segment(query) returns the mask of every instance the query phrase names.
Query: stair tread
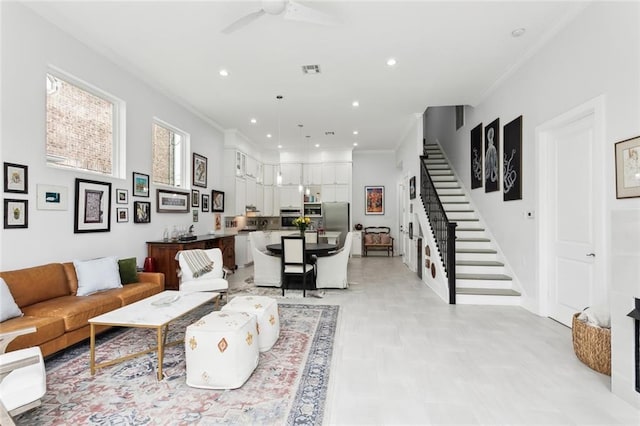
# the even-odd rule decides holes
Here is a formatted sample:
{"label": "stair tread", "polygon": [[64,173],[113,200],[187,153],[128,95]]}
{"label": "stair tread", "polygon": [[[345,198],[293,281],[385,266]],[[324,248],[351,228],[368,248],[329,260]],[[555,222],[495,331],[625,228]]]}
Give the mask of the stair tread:
{"label": "stair tread", "polygon": [[497,261],[484,261],[462,260],[457,260],[455,265],[464,266],[504,266],[504,263]]}
{"label": "stair tread", "polygon": [[482,254],[496,254],[497,252],[496,250],[492,249],[472,249],[460,248],[456,248],[456,253],[470,253],[475,254],[473,253]]}
{"label": "stair tread", "polygon": [[[479,219],[475,218],[463,218],[459,219],[451,220],[453,222],[479,222]],[[446,210],[445,208],[445,212],[447,212]]]}
{"label": "stair tread", "polygon": [[[469,202],[467,201],[441,201],[442,204],[469,204]],[[447,211],[447,209],[444,210]]]}
{"label": "stair tread", "polygon": [[[461,232],[466,232],[470,231],[474,232],[485,231],[485,228],[463,228],[457,227],[456,230],[456,232],[463,231]],[[454,222],[457,220],[451,220]]]}
{"label": "stair tread", "polygon": [[466,209],[449,209],[451,210],[446,210],[447,213],[451,212],[458,213],[472,213],[476,212],[474,210]]}
{"label": "stair tread", "polygon": [[507,281],[511,281],[512,277],[502,274],[485,274],[463,273],[456,273],[456,279],[475,280],[492,280]]}
{"label": "stair tread", "polygon": [[457,239],[456,237],[456,242],[489,242],[492,241],[488,238],[472,238],[458,237]]}
{"label": "stair tread", "polygon": [[521,296],[520,293],[512,289],[496,289],[474,288],[457,288],[456,291],[457,294],[473,295],[483,295],[506,296]]}

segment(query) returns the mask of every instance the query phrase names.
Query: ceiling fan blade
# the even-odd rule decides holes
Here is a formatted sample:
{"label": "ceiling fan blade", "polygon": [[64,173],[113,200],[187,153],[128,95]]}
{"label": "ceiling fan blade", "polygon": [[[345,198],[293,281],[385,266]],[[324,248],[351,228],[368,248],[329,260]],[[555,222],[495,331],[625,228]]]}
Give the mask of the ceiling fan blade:
{"label": "ceiling fan blade", "polygon": [[333,26],[337,25],[341,22],[337,18],[317,10],[292,1],[289,1],[285,12],[284,19],[296,21],[305,22],[322,25]]}
{"label": "ceiling fan blade", "polygon": [[251,13],[237,20],[225,28],[221,32],[224,34],[229,34],[249,24],[265,14],[265,12],[262,8],[261,10]]}

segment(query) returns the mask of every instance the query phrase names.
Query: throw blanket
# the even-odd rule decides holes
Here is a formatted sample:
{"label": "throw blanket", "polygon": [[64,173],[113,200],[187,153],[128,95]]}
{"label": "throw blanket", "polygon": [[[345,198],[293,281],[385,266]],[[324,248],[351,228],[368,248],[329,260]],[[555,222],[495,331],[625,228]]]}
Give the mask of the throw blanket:
{"label": "throw blanket", "polygon": [[189,250],[177,252],[176,259],[181,253],[184,260],[191,271],[194,278],[197,278],[213,270],[213,263],[204,250],[199,249]]}

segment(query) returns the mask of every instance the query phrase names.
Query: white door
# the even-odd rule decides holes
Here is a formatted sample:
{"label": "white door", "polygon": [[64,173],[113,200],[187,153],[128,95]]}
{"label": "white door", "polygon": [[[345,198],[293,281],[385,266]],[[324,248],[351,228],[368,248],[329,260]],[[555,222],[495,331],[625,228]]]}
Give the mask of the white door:
{"label": "white door", "polygon": [[543,135],[545,155],[539,158],[547,163],[538,169],[547,176],[541,176],[544,197],[541,201],[543,218],[544,237],[541,241],[541,281],[547,280],[547,312],[549,316],[570,327],[573,314],[597,303],[603,303],[606,296],[606,284],[604,278],[604,255],[602,234],[603,230],[601,206],[604,195],[601,176],[603,162],[599,147],[603,143],[597,130],[595,113],[591,111],[563,121],[545,131]]}
{"label": "white door", "polygon": [[407,175],[403,177],[403,182],[399,184],[399,205],[400,233],[397,244],[403,259],[403,263],[410,266],[411,260],[411,252],[408,243],[409,202],[408,191],[409,177]]}

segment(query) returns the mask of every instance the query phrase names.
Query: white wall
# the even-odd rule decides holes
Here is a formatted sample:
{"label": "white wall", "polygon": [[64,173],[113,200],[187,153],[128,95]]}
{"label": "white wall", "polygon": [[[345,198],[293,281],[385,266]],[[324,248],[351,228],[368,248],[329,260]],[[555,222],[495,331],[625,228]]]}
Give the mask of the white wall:
{"label": "white wall", "polygon": [[[2,161],[28,165],[28,195],[9,198],[23,198],[29,201],[28,229],[2,229],[0,269],[6,270],[32,266],[47,262],[67,261],[109,255],[136,256],[140,267],[146,254],[146,241],[160,239],[166,226],[192,224],[192,214],[160,214],[155,211],[156,186],[151,185],[151,198],[132,197],[132,171],[151,174],[151,119],[157,117],[191,134],[191,150],[208,157],[208,189],[196,188],[202,193],[209,193],[213,187],[222,187],[223,136],[214,123],[208,123],[68,35],[42,19],[20,4],[2,2],[1,58],[2,62]],[[53,65],[126,101],[126,180],[106,178],[93,174],[82,174],[47,167],[45,163],[45,76],[48,65]],[[112,202],[111,233],[74,234],[74,181],[75,177],[112,182],[112,197],[117,187],[129,190],[129,223],[116,223],[115,207],[123,207]],[[66,186],[69,191],[70,202],[67,211],[42,211],[36,209],[36,184],[49,184]],[[152,202],[151,224],[133,224],[132,208],[134,200]],[[199,222],[194,224],[196,232],[203,233],[213,228],[213,214],[200,212]]]}
{"label": "white wall", "polygon": [[[473,200],[508,259],[526,294],[525,306],[538,312],[539,290],[537,240],[537,221],[524,219],[524,212],[537,207],[536,145],[535,132],[536,127],[600,95],[604,95],[606,123],[604,157],[606,196],[602,201],[606,211],[604,227],[608,237],[606,258],[611,258],[611,252],[620,257],[622,239],[611,239],[612,217],[625,210],[626,226],[640,227],[640,217],[636,213],[640,208],[640,198],[620,200],[615,199],[614,142],[640,135],[640,8],[637,2],[619,3],[597,2],[589,6],[560,32],[474,108],[466,108],[466,124],[454,136],[440,139],[453,166],[466,185],[470,187],[469,131],[479,123],[487,124],[500,117],[500,127],[523,114],[523,200],[503,202],[501,191],[488,194],[479,189],[471,192]],[[615,337],[612,347],[612,389],[634,405],[640,406],[640,395],[633,390],[633,355],[627,343],[633,338],[633,321],[625,316],[633,307],[633,297],[640,297],[640,283],[623,281],[634,274],[613,274],[611,264],[607,266],[609,295],[612,312],[612,332]],[[635,240],[636,254],[640,242]],[[628,339],[624,345],[620,344],[621,339]]]}

